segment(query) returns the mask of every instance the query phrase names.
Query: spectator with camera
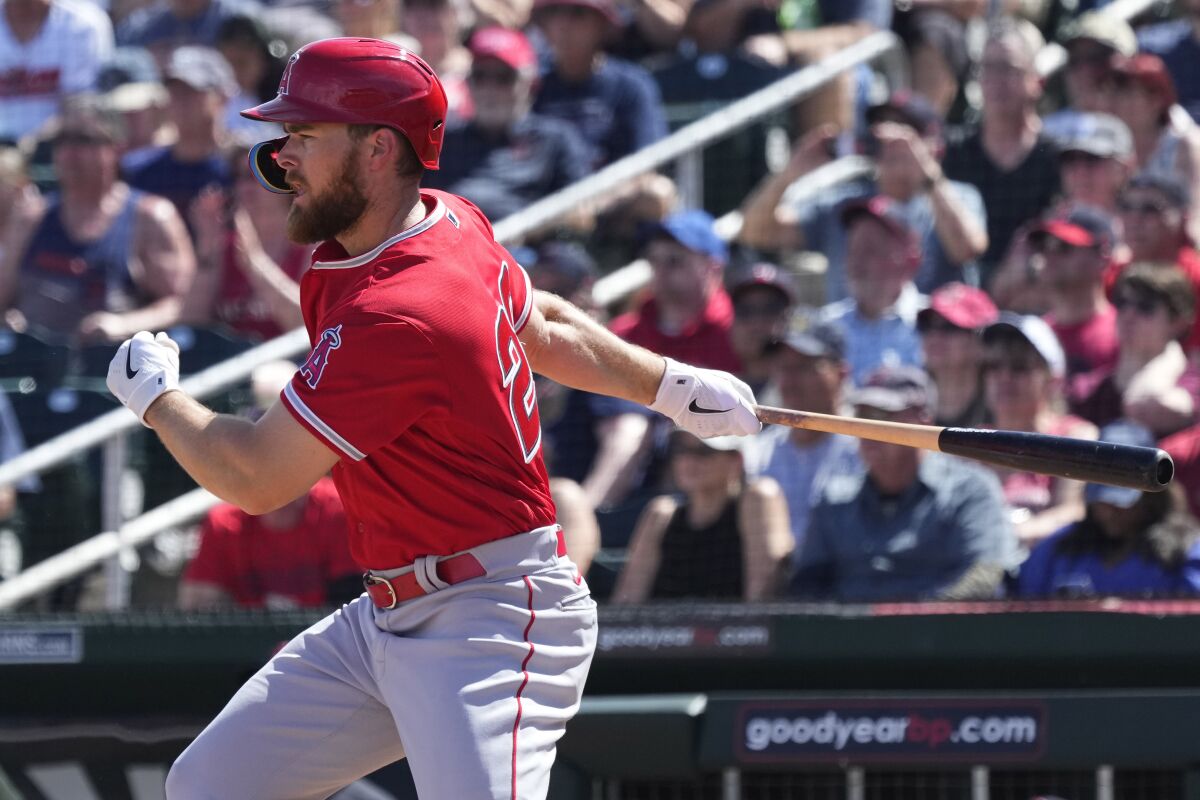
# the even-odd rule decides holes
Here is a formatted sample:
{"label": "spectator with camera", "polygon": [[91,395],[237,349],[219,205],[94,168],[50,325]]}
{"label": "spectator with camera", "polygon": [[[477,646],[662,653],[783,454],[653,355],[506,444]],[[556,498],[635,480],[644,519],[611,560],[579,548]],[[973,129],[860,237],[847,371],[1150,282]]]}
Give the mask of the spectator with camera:
{"label": "spectator with camera", "polygon": [[[1086,512],[1084,518],[1058,531],[1037,546],[1020,567],[1014,594],[1022,598],[1077,597],[1168,597],[1200,594],[1200,525],[1189,513],[1177,485],[1160,492],[1143,492],[1136,489],[1088,483],[1085,490]],[[1128,421],[1117,421],[1100,430],[1100,441],[1144,447],[1156,447],[1155,437],[1145,428]]]}
{"label": "spectator with camera", "polygon": [[984,328],[996,321],[999,313],[989,296],[979,289],[956,282],[941,287],[930,295],[930,305],[919,312],[917,318],[917,330],[920,335],[925,367],[935,382],[938,403],[934,416],[935,425],[952,427],[982,427],[989,418],[983,387],[981,332]]}
{"label": "spectator with camera", "polygon": [[1188,361],[1180,342],[1192,327],[1195,311],[1194,290],[1186,277],[1172,264],[1137,262],[1124,269],[1117,279],[1112,292],[1112,303],[1116,310],[1118,357],[1114,367],[1079,376],[1070,388],[1071,411],[1101,427],[1123,417],[1141,424],[1159,438],[1180,430],[1195,421],[1197,409],[1196,375],[1187,375]]}
{"label": "spectator with camera", "polygon": [[779,591],[793,543],[788,531],[786,504],[778,486],[771,478],[745,479],[740,437],[699,438],[678,429],[671,434],[668,454],[670,475],[677,492],[653,498],[639,517],[622,570],[612,596],[613,603],[636,603],[648,600],[695,598],[757,601],[772,597]]}
{"label": "spectator with camera", "polygon": [[927,101],[912,93],[900,92],[868,110],[869,127],[858,147],[877,164],[877,177],[853,182],[795,207],[781,204],[788,186],[836,156],[837,130],[827,126],[811,132],[799,140],[785,169],[764,179],[742,204],[743,224],[739,240],[756,249],[783,252],[812,249],[826,256],[826,299],[831,302],[847,297],[847,231],[838,218],[845,206],[878,194],[891,199],[896,210],[919,237],[921,260],[915,278],[918,288],[925,293],[951,280],[963,280],[964,270],[987,249],[986,217],[979,193],[969,185],[947,180],[939,163],[943,150],[940,121]]}
{"label": "spectator with camera", "polygon": [[119,129],[117,120],[91,103],[78,102],[66,108],[52,138],[53,162],[59,178],[59,193],[30,216],[18,215],[10,226],[0,270],[0,307],[8,310],[6,321],[33,333],[65,338],[78,343],[118,341],[144,329],[164,329],[178,318],[182,297],[193,279],[194,253],[182,221],[167,200],[135,190],[118,178]]}
{"label": "spectator with camera", "polygon": [[[1095,439],[1096,427],[1081,418],[1065,413],[1064,388],[1067,361],[1061,345],[1048,324],[1041,317],[1005,312],[982,333],[984,389],[989,415],[997,429]],[[1018,539],[1025,544],[1035,543],[1061,527],[1080,518],[1083,514],[1082,483],[1035,473],[993,468],[999,476]]]}
{"label": "spectator with camera", "polygon": [[[792,582],[793,593],[801,597],[849,602],[898,600],[986,598],[996,596],[1004,571],[1014,564],[1016,550],[1012,530],[1007,520],[1001,490],[994,475],[978,465],[938,453],[862,439],[858,444],[865,471],[827,479],[812,511]],[[860,418],[928,425],[936,406],[935,391],[928,375],[918,368],[904,366],[879,368],[848,398]]]}
{"label": "spectator with camera", "polygon": [[463,196],[479,206],[490,219],[501,220],[545,196],[587,176],[589,148],[572,125],[562,120],[530,113],[537,82],[537,56],[525,35],[517,31],[494,27],[475,32],[468,45],[473,59],[468,77],[474,108],[471,119],[451,121],[445,133],[443,147],[446,157],[438,170],[429,172],[422,182],[427,187],[444,189]]}
{"label": "spectator with camera", "polygon": [[264,191],[249,167],[247,148],[238,148],[229,157],[229,167],[234,177],[233,185],[228,191],[214,186],[203,191],[191,207],[190,221],[196,243],[197,275],[185,299],[182,320],[192,325],[221,325],[240,338],[259,341],[272,338],[302,325],[298,281],[308,267],[313,246],[296,244],[287,237],[287,218],[291,203],[288,196]]}

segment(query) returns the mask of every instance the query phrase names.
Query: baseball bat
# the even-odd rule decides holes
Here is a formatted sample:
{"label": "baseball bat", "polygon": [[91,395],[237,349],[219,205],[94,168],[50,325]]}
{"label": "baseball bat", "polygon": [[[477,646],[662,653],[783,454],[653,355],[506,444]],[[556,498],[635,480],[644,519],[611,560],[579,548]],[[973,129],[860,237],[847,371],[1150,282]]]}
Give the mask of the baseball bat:
{"label": "baseball bat", "polygon": [[1126,445],[1043,434],[1002,430],[948,427],[862,419],[757,405],[756,412],[761,422],[850,436],[951,454],[1011,469],[1155,492],[1164,490],[1174,474],[1173,460],[1165,451],[1157,448]]}

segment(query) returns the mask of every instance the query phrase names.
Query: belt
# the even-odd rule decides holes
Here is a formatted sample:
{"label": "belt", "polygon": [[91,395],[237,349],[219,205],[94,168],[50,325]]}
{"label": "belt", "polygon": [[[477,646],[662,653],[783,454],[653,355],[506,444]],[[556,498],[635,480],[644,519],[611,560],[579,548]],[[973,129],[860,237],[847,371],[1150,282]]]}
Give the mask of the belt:
{"label": "belt", "polygon": [[[370,599],[379,609],[388,610],[394,608],[401,602],[418,597],[427,593],[427,589],[418,581],[416,569],[390,578],[386,578],[368,573],[363,575],[363,584]],[[473,554],[467,552],[434,562],[431,566],[437,580],[446,585],[453,585],[468,580],[486,575],[486,570]]]}

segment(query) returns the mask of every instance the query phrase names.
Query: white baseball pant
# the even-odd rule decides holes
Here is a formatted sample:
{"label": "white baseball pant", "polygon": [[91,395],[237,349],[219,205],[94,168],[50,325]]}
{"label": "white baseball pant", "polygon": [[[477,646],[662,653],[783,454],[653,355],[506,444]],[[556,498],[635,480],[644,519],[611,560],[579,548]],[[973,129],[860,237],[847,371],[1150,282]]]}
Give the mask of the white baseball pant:
{"label": "white baseball pant", "polygon": [[363,595],[298,635],[247,682],[173,765],[165,786],[168,800],[298,800],[325,798],[360,777],[407,755],[420,798],[431,800],[538,800],[546,797],[557,742],[577,709],[596,643],[596,605],[569,558],[556,556],[557,532],[553,526],[471,548],[488,575],[409,600],[390,610],[379,610]]}

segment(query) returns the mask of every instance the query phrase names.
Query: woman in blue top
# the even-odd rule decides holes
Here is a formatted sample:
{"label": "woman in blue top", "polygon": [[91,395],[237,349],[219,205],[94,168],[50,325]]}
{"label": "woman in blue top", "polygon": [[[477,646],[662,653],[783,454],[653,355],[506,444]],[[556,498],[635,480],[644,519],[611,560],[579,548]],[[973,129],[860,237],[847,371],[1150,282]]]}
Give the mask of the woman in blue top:
{"label": "woman in blue top", "polygon": [[[1189,515],[1177,485],[1158,493],[1088,483],[1085,492],[1086,516],[1080,521],[1067,526],[1037,545],[1020,569],[1014,593],[1019,597],[1172,596],[1200,594],[1200,524]],[[1141,426],[1122,420],[1103,428],[1099,440],[1143,446],[1155,446],[1154,436]]]}

